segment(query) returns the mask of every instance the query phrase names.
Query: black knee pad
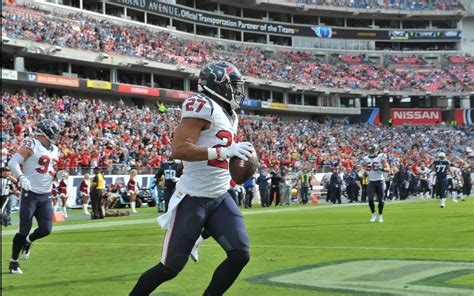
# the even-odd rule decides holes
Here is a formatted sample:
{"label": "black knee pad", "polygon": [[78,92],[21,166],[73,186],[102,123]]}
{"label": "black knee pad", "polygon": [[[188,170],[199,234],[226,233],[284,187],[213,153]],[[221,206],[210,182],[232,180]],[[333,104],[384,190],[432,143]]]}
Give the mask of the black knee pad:
{"label": "black knee pad", "polygon": [[158,271],[159,271],[163,274],[166,281],[172,279],[177,276],[178,272],[176,272],[169,268],[164,265],[160,262],[156,267]]}
{"label": "black knee pad", "polygon": [[18,233],[16,233],[13,239],[13,243],[16,244],[22,245],[23,246],[26,242],[26,237],[23,236]]}
{"label": "black knee pad", "polygon": [[227,253],[228,259],[232,265],[243,266],[241,267],[245,266],[248,263],[250,259],[250,255],[248,251],[238,250],[232,250],[228,252]]}
{"label": "black knee pad", "polygon": [[37,229],[38,235],[39,237],[43,237],[47,236],[51,233],[52,227],[41,227],[43,228],[39,228]]}

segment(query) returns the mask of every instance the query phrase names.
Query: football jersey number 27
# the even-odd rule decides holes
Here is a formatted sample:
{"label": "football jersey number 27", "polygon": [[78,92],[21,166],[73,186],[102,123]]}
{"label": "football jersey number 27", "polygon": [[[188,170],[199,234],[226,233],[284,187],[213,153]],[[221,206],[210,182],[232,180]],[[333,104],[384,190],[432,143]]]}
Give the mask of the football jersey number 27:
{"label": "football jersey number 27", "polygon": [[[36,171],[41,174],[45,174],[48,173],[52,176],[54,177],[56,170],[58,160],[56,159],[52,159],[49,157],[44,155],[39,158],[38,163],[41,166],[37,168],[36,167]],[[50,167],[51,162],[53,162],[53,163]]]}
{"label": "football jersey number 27", "polygon": [[[202,99],[200,99],[190,98],[186,104],[185,107],[186,107],[186,111],[189,111],[199,113],[202,109],[206,103],[206,101]],[[196,100],[199,104],[196,109],[195,106]]]}

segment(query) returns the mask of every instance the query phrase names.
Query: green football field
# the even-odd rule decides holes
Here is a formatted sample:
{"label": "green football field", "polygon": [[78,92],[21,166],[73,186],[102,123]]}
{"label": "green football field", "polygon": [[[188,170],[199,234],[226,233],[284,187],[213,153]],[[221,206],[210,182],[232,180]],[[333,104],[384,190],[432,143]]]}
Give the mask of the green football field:
{"label": "green football field", "polygon": [[[474,295],[474,197],[464,202],[453,203],[448,199],[446,209],[440,209],[436,200],[417,200],[385,204],[384,223],[370,223],[368,205],[315,205],[243,210],[251,241],[251,260],[226,295],[464,295]],[[29,261],[20,260],[24,275],[9,275],[8,270],[12,236],[17,226],[3,228],[2,245],[2,295],[13,296],[42,295],[127,295],[141,273],[159,262],[164,231],[157,226],[155,209],[141,208],[138,215],[100,220],[86,220],[79,210],[70,211],[70,221],[55,223],[52,235],[34,243]],[[189,261],[182,273],[160,287],[151,295],[201,295],[210,280],[214,269],[225,258],[225,252],[210,238],[200,248],[200,262]]]}

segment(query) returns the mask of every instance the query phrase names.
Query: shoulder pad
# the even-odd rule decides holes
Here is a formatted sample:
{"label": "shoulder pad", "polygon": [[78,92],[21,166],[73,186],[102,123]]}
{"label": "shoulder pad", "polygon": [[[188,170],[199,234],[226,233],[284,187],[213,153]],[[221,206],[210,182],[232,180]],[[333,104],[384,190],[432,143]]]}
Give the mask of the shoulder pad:
{"label": "shoulder pad", "polygon": [[200,95],[195,95],[190,97],[183,102],[182,109],[182,118],[190,117],[191,118],[198,118],[203,119],[208,121],[212,121],[212,117],[214,110],[213,101],[208,98],[204,96]]}
{"label": "shoulder pad", "polygon": [[27,137],[23,139],[21,146],[21,148],[26,148],[32,150],[33,150],[36,145],[35,139],[28,137]]}

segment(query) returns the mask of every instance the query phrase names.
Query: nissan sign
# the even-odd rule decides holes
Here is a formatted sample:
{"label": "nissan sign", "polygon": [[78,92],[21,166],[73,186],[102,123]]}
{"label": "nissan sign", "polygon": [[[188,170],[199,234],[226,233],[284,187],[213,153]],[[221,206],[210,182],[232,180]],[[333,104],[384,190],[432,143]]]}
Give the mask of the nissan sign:
{"label": "nissan sign", "polygon": [[390,115],[393,120],[393,125],[410,124],[434,124],[441,123],[442,119],[442,113],[441,109],[391,109]]}

